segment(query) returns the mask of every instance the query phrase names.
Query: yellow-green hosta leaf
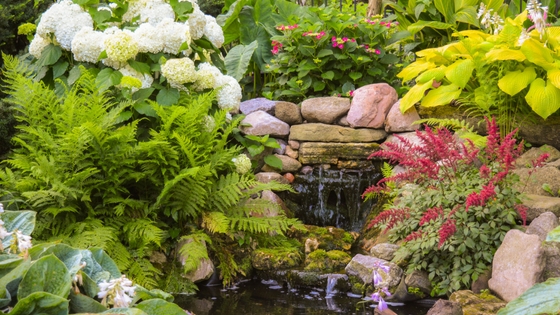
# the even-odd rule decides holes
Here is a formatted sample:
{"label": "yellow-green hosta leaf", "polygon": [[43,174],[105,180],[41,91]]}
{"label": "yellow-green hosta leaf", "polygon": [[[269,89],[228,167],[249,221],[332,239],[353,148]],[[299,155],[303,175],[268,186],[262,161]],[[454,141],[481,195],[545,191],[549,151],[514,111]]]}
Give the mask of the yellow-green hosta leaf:
{"label": "yellow-green hosta leaf", "polygon": [[462,88],[464,88],[471,79],[472,73],[474,69],[474,63],[472,59],[464,59],[460,60],[449,66],[447,68],[445,72],[445,76],[453,83]]}
{"label": "yellow-green hosta leaf", "polygon": [[422,59],[420,59],[405,67],[402,71],[397,74],[397,77],[402,78],[404,82],[410,81],[416,77],[421,73],[436,66],[433,63],[427,62]]}
{"label": "yellow-green hosta leaf", "polygon": [[492,62],[498,60],[514,60],[520,62],[521,62],[527,59],[523,52],[519,50],[515,50],[507,48],[499,48],[497,49],[493,49],[491,50],[485,55],[488,62]]}
{"label": "yellow-green hosta leaf", "polygon": [[556,88],[550,81],[546,82],[541,78],[537,78],[531,83],[529,91],[525,97],[526,101],[530,105],[534,112],[544,119],[545,119],[552,114],[557,111],[560,107],[560,89]]}
{"label": "yellow-green hosta leaf", "polygon": [[530,39],[525,40],[521,47],[521,51],[526,55],[527,60],[547,70],[552,70],[558,67],[554,64],[554,60],[549,49],[542,45],[544,44],[532,38],[528,38]]}
{"label": "yellow-green hosta leaf", "polygon": [[441,81],[445,74],[445,71],[447,67],[442,65],[436,68],[430,69],[426,71],[419,75],[416,79],[416,83],[419,84],[423,84],[432,79],[433,79],[437,81]]}
{"label": "yellow-green hosta leaf", "polygon": [[461,93],[462,89],[461,87],[455,84],[451,84],[449,85],[443,85],[436,89],[431,90],[422,100],[421,105],[425,107],[433,107],[438,106],[445,105],[449,104],[452,100],[458,99]]}
{"label": "yellow-green hosta leaf", "polygon": [[516,42],[517,44],[518,39],[522,32],[522,27],[521,25],[517,25],[514,21],[510,19],[506,19],[506,21],[503,28],[498,35],[498,38],[500,42],[505,43],[511,46],[515,46]]}
{"label": "yellow-green hosta leaf", "polygon": [[517,25],[522,25],[528,18],[528,14],[527,10],[524,10],[523,12],[516,16],[514,20],[512,21]]}
{"label": "yellow-green hosta leaf", "polygon": [[400,109],[402,113],[404,113],[422,99],[425,95],[425,91],[432,87],[433,79],[428,81],[423,84],[417,84],[408,91],[400,101]]}
{"label": "yellow-green hosta leaf", "polygon": [[520,70],[508,72],[507,74],[498,81],[498,85],[501,90],[511,96],[515,95],[524,89],[535,79],[537,75],[534,67],[527,67],[522,71]]}
{"label": "yellow-green hosta leaf", "polygon": [[456,26],[453,24],[435,21],[425,21],[421,20],[419,21],[414,23],[409,26],[407,30],[412,34],[414,34],[420,31],[425,27],[442,30],[452,28]]}
{"label": "yellow-green hosta leaf", "polygon": [[547,72],[547,79],[556,87],[560,89],[560,69],[555,69]]}

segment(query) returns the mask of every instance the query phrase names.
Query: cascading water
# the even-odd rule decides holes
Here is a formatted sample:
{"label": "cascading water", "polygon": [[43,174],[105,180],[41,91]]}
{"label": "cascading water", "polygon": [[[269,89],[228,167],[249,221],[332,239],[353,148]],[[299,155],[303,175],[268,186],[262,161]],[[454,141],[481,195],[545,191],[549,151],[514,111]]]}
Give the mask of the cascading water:
{"label": "cascading water", "polygon": [[297,193],[288,193],[284,194],[284,200],[295,216],[307,224],[322,226],[333,226],[350,231],[359,231],[373,205],[374,201],[363,202],[361,196],[365,189],[382,178],[380,172],[374,168],[362,170],[346,169],[324,169],[316,166],[310,174],[297,174],[292,186]]}

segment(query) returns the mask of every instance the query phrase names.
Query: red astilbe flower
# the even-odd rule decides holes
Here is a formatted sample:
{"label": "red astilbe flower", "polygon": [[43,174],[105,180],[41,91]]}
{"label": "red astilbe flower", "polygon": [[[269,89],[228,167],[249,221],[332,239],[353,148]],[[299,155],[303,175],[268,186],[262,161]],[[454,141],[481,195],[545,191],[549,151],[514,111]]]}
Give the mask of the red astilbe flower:
{"label": "red astilbe flower", "polygon": [[466,211],[468,211],[471,206],[484,206],[488,200],[496,195],[494,183],[492,182],[491,182],[487,185],[483,186],[483,188],[479,193],[475,192],[473,192],[467,196],[467,198],[465,204]]}
{"label": "red astilbe flower", "polygon": [[372,228],[373,226],[377,225],[382,222],[386,222],[386,227],[383,232],[385,233],[392,228],[397,224],[410,217],[410,208],[397,208],[395,209],[391,209],[385,210],[380,213],[372,220],[368,226],[368,228]]}
{"label": "red astilbe flower", "polygon": [[449,219],[443,223],[438,232],[439,236],[438,250],[444,243],[444,242],[456,232],[456,223],[454,219]]}
{"label": "red astilbe flower", "polygon": [[529,172],[529,176],[533,174],[536,170],[538,168],[542,167],[550,156],[550,154],[546,153],[542,153],[537,159],[532,161],[532,168]]}
{"label": "red astilbe flower", "polygon": [[522,220],[523,224],[523,226],[526,226],[527,214],[527,210],[530,209],[526,206],[521,204],[517,204],[516,206],[515,204],[515,208]]}
{"label": "red astilbe flower", "polygon": [[[523,142],[518,143],[514,137],[518,129],[513,130],[502,139],[500,136],[498,127],[494,116],[491,121],[487,118],[486,118],[488,134],[485,152],[486,158],[489,161],[494,161],[498,162],[506,174],[510,170],[514,168],[515,159],[523,153]],[[495,184],[499,180],[494,180]],[[504,176],[501,176],[500,181]]]}
{"label": "red astilbe flower", "polygon": [[407,242],[418,239],[421,239],[424,234],[424,232],[420,230],[419,231],[415,231],[409,234],[404,240],[404,242]]}
{"label": "red astilbe flower", "polygon": [[424,224],[428,223],[432,220],[436,220],[439,217],[443,217],[444,213],[444,209],[440,206],[438,207],[434,207],[427,209],[422,217],[419,222],[419,226],[423,226]]}

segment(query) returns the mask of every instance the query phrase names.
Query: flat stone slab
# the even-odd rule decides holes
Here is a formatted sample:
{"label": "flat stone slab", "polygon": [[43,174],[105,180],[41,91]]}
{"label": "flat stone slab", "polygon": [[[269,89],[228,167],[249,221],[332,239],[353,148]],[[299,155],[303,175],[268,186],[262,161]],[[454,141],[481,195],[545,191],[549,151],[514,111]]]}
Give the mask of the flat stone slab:
{"label": "flat stone slab", "polygon": [[557,216],[560,216],[560,198],[556,197],[552,197],[532,194],[525,194],[522,199],[522,204],[528,207],[527,214],[527,221],[531,222],[540,215],[546,212],[551,212]]}
{"label": "flat stone slab", "polygon": [[357,129],[346,127],[317,123],[304,124],[291,126],[289,140],[294,140],[316,142],[341,142],[346,143],[357,142],[364,143],[380,141],[386,138],[387,134],[384,130],[378,129]]}
{"label": "flat stone slab", "polygon": [[322,163],[337,164],[340,157],[347,160],[364,160],[375,151],[379,150],[379,144],[375,143],[341,143],[319,142],[305,142],[300,144],[299,153],[299,161],[303,164],[320,164]]}
{"label": "flat stone slab", "polygon": [[301,105],[301,116],[309,122],[317,122],[329,124],[333,124],[334,123],[348,112],[350,108],[350,99],[337,97],[318,97],[304,100]]}

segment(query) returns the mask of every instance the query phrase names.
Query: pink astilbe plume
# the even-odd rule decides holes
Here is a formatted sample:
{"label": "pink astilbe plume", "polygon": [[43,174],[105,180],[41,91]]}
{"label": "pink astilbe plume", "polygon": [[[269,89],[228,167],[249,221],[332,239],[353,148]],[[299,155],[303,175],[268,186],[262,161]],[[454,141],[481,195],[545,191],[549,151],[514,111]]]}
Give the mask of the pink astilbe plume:
{"label": "pink astilbe plume", "polygon": [[523,144],[522,142],[518,144],[514,136],[517,132],[517,129],[511,132],[501,139],[495,118],[490,119],[486,118],[488,134],[485,151],[487,161],[497,161],[506,172],[514,168],[514,160],[523,153]]}
{"label": "pink astilbe plume", "polygon": [[427,209],[422,217],[419,222],[419,226],[423,226],[424,224],[428,223],[432,220],[436,220],[439,217],[443,217],[444,213],[443,209],[440,205],[440,207],[434,207]]}
{"label": "pink astilbe plume", "polygon": [[515,204],[515,208],[522,220],[523,224],[523,226],[526,226],[527,213],[528,207],[524,205],[520,204],[516,205]]}
{"label": "pink astilbe plume", "polygon": [[420,230],[419,231],[415,231],[409,234],[404,240],[406,242],[413,241],[411,240],[421,239],[424,234],[425,233]]}
{"label": "pink astilbe plume", "polygon": [[439,236],[439,239],[438,248],[442,248],[441,247],[447,239],[453,235],[456,231],[456,227],[455,220],[453,219],[449,219],[443,223],[438,232]]}
{"label": "pink astilbe plume", "polygon": [[382,222],[386,222],[386,228],[384,229],[384,233],[391,229],[397,224],[410,217],[410,208],[398,208],[396,209],[391,209],[385,210],[380,213],[372,220],[368,226],[370,228]]}
{"label": "pink astilbe plume", "polygon": [[484,186],[482,190],[478,193],[477,192],[473,192],[469,194],[466,200],[465,205],[466,211],[468,211],[471,206],[484,206],[488,200],[496,195],[494,183],[490,181],[490,183]]}

